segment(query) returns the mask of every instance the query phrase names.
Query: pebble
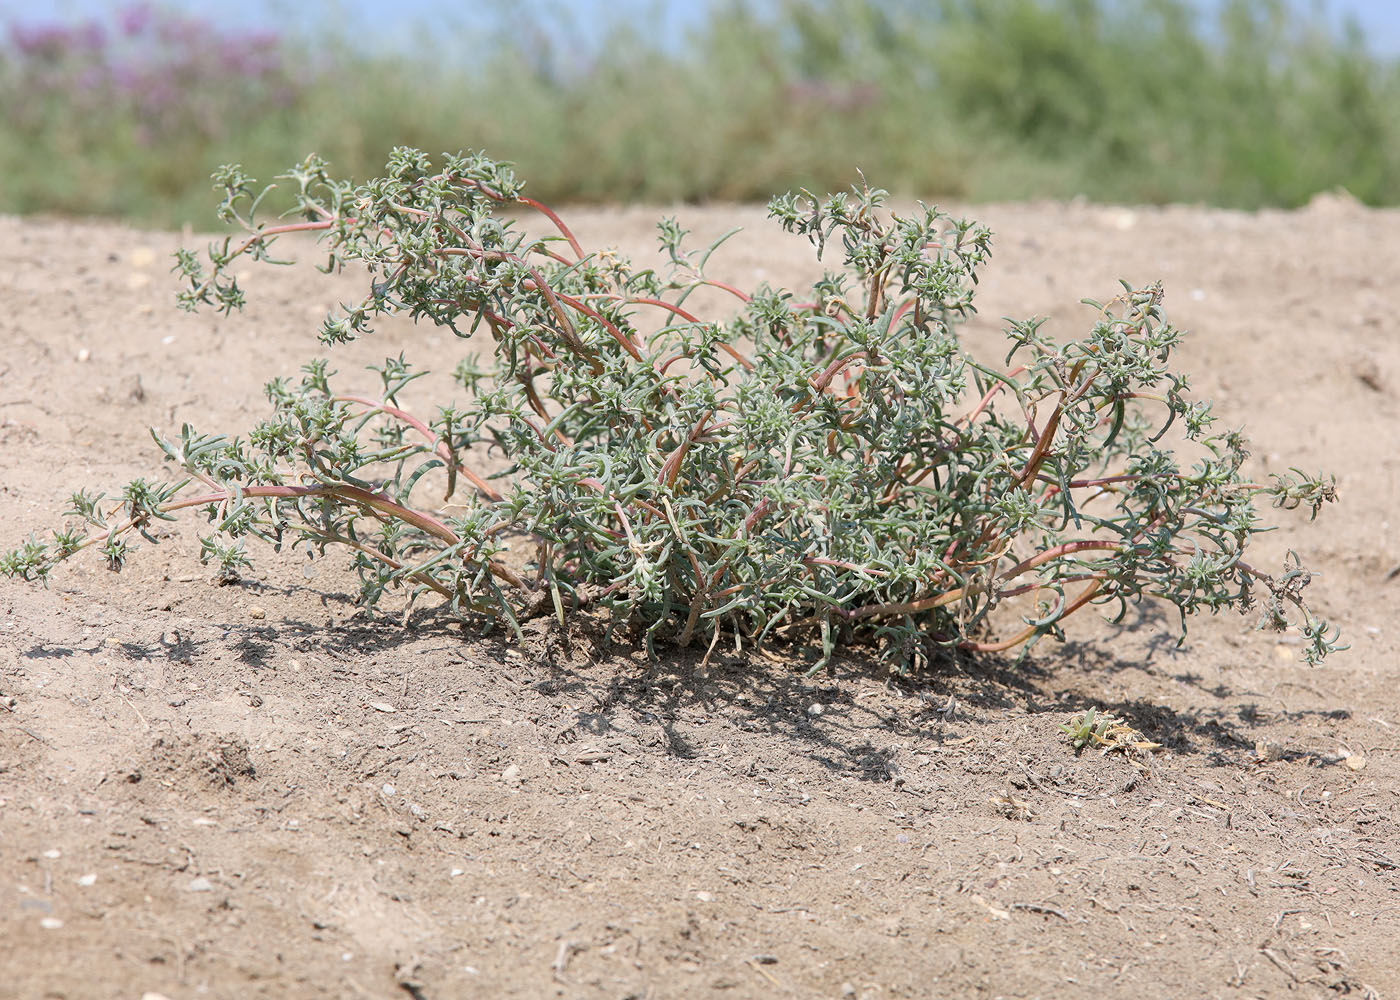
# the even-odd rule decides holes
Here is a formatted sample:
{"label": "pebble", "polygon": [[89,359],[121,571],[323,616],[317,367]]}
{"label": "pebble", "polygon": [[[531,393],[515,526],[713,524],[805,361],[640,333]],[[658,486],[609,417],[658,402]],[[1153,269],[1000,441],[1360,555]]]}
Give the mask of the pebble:
{"label": "pebble", "polygon": [[266,617],[266,613],[265,609],[259,606],[254,606],[249,608],[248,613],[250,618],[257,620],[261,620]]}
{"label": "pebble", "polygon": [[517,764],[510,764],[501,774],[501,779],[508,783],[518,783],[520,780],[520,770]]}
{"label": "pebble", "polygon": [[207,892],[212,891],[213,885],[209,879],[201,876],[191,880],[186,887],[188,892]]}
{"label": "pebble", "polygon": [[76,883],[80,886],[87,887],[95,884],[97,878],[96,874],[87,874],[77,878]]}
{"label": "pebble", "polygon": [[823,705],[819,703],[813,703],[807,710],[808,717],[819,717],[825,710]]}
{"label": "pebble", "polygon": [[40,926],[45,929],[50,930],[55,930],[63,927],[63,920],[52,917],[45,917],[40,920]]}
{"label": "pebble", "polygon": [[48,859],[57,859],[61,857],[61,852],[57,849],[50,849],[43,852],[43,856]]}
{"label": "pebble", "polygon": [[386,783],[381,786],[381,793],[386,797],[393,797],[397,791],[392,784]]}
{"label": "pebble", "polygon": [[84,363],[90,360],[91,356],[91,351],[87,348],[83,348],[78,351],[77,356],[77,361]]}
{"label": "pebble", "polygon": [[170,998],[163,994],[151,991],[142,993],[141,1000],[170,1000]]}
{"label": "pebble", "polygon": [[843,982],[841,986],[841,997],[846,998],[855,997],[857,992],[855,986],[849,982]]}
{"label": "pebble", "polygon": [[713,894],[705,891],[700,891],[695,894],[697,900],[703,903],[709,903],[713,902],[715,898]]}

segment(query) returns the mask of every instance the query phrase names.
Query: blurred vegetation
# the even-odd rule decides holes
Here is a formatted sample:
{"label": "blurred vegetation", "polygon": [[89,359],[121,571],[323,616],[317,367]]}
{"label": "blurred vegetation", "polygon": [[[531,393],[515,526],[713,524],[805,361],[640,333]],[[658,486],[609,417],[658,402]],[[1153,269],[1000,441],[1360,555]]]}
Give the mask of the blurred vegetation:
{"label": "blurred vegetation", "polygon": [[1226,0],[1207,18],[1188,0],[719,0],[681,37],[659,34],[647,18],[618,19],[600,33],[570,22],[569,8],[522,1],[505,7],[490,30],[433,30],[408,46],[369,49],[358,39],[229,30],[172,10],[137,4],[96,23],[13,23],[0,50],[0,211],[111,215],[160,224],[211,220],[208,175],[219,163],[237,161],[266,178],[317,150],[347,176],[372,177],[397,143],[438,150],[480,149],[515,161],[536,197],[557,201],[757,199],[797,186],[839,191],[858,170],[902,194],[980,199],[1088,196],[1096,200],[1293,206],[1338,185],[1373,205],[1400,202],[1400,67],[1370,52],[1357,27],[1338,29],[1279,0]]}

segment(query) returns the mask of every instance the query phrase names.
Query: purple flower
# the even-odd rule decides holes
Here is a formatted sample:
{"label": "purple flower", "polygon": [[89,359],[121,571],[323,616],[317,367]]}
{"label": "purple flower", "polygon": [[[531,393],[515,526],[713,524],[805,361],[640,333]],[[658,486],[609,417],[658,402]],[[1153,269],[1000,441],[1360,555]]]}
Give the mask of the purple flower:
{"label": "purple flower", "polygon": [[107,33],[103,26],[97,21],[86,21],[76,27],[73,33],[73,46],[76,50],[92,53],[102,50],[107,40]]}
{"label": "purple flower", "polygon": [[11,43],[20,55],[29,57],[50,58],[57,58],[65,54],[72,41],[72,33],[70,29],[58,24],[40,24],[34,25],[12,24],[9,29]]}
{"label": "purple flower", "polygon": [[154,18],[154,8],[148,3],[141,2],[129,5],[121,10],[117,16],[117,23],[122,34],[129,38],[143,34],[151,25]]}

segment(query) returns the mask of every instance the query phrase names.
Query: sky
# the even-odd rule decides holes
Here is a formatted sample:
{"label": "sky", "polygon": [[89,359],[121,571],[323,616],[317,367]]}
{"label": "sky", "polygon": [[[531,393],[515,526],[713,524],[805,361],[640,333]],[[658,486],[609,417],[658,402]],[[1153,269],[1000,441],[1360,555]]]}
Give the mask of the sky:
{"label": "sky", "polygon": [[[444,17],[462,24],[522,6],[521,0],[290,0],[246,0],[238,4],[196,0],[167,0],[159,5],[188,10],[218,21],[271,26],[290,20],[306,23],[308,16],[319,19],[332,10],[338,23],[353,34],[358,26],[380,41],[407,42],[412,35]],[[568,11],[579,29],[586,31],[589,22],[626,8],[651,17],[665,35],[680,38],[687,23],[696,19],[707,6],[705,0],[544,0],[531,4],[532,8],[552,7]],[[1349,16],[1361,24],[1372,50],[1387,55],[1400,55],[1400,0],[1292,0],[1302,10],[1321,8],[1338,21]],[[36,3],[32,0],[0,0],[0,22],[79,18],[103,14],[129,5],[125,0],[52,0]],[[1214,0],[1201,0],[1207,6]]]}

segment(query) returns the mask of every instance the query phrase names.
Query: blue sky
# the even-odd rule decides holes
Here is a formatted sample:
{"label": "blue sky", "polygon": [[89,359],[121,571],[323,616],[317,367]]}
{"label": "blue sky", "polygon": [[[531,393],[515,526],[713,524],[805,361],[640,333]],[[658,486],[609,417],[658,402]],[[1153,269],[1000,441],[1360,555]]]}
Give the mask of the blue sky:
{"label": "blue sky", "polygon": [[[199,0],[168,0],[162,5],[189,10],[223,22],[271,25],[288,20],[313,24],[329,15],[352,34],[361,28],[374,38],[390,41],[408,41],[415,30],[424,30],[443,17],[461,24],[482,17],[499,17],[502,12],[526,5],[520,0],[303,0],[247,0],[237,5]],[[579,28],[585,29],[591,20],[626,9],[651,16],[666,34],[678,37],[686,23],[696,18],[708,5],[702,0],[545,0],[527,5],[535,9],[550,8],[568,11]],[[1400,54],[1400,0],[1294,0],[1300,10],[1321,9],[1338,20],[1349,15],[1361,24],[1374,51],[1390,55]],[[125,0],[58,0],[37,4],[30,0],[0,0],[0,22],[88,17],[128,6]]]}

